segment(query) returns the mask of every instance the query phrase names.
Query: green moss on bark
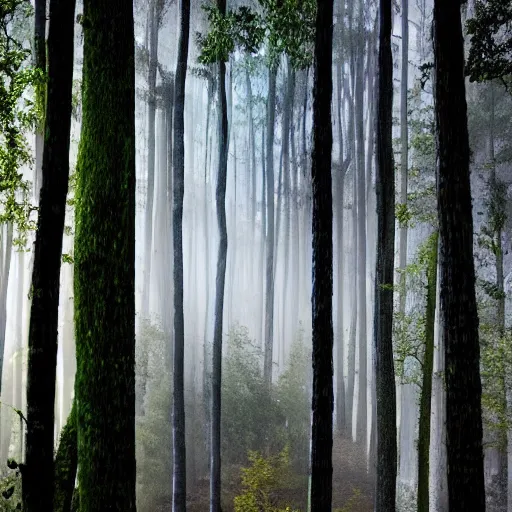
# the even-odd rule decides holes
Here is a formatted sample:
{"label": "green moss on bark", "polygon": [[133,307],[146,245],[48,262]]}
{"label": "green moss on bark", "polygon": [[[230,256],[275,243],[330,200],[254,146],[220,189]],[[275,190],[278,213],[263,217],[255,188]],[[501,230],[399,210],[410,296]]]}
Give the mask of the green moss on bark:
{"label": "green moss on bark", "polygon": [[135,511],[135,305],[134,300],[135,220],[134,44],[132,3],[121,0],[84,0],[84,27],[83,114],[82,130],[77,167],[74,295],[77,356],[76,388],[80,510],[89,512],[109,510],[126,512]]}

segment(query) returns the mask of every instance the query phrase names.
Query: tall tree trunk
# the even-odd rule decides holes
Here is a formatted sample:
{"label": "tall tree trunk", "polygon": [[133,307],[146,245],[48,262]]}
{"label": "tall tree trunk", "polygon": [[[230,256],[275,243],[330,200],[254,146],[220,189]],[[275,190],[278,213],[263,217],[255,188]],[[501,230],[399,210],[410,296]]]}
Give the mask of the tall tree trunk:
{"label": "tall tree trunk", "polygon": [[465,92],[463,40],[459,0],[434,0],[435,98],[436,124],[438,151],[437,185],[440,255],[441,308],[445,349],[446,411],[449,511],[485,511],[485,496],[483,468],[481,386],[479,366],[480,358],[477,311],[475,293],[475,274],[473,256],[473,226],[469,168],[469,146],[467,124],[467,109]]}
{"label": "tall tree trunk", "polygon": [[48,97],[45,121],[45,141],[43,155],[41,196],[35,245],[32,281],[32,297],[29,334],[29,348],[27,378],[27,421],[26,462],[23,474],[23,506],[26,511],[53,512],[53,470],[54,414],[58,335],[58,319],[61,259],[68,185],[73,63],[74,23],[75,0],[50,0],[50,27],[48,45],[49,62],[48,79]]}
{"label": "tall tree trunk", "polygon": [[418,444],[418,473],[417,506],[418,512],[429,512],[429,482],[430,456],[429,458],[432,390],[433,367],[434,355],[435,319],[437,279],[438,233],[432,235],[427,265],[427,289],[425,319],[425,347],[423,359],[422,378],[420,401]]}
{"label": "tall tree trunk", "polygon": [[[7,319],[7,295],[10,270],[12,253],[13,233],[13,227],[12,223],[8,223],[3,226],[0,226],[2,236],[1,238],[2,246],[0,249],[3,253],[0,268],[1,272],[0,281],[0,394],[2,390],[2,381],[5,346],[6,327]],[[0,416],[1,414],[1,407],[0,409]]]}
{"label": "tall tree trunk", "polygon": [[[364,46],[360,43],[359,53],[356,62],[355,87],[355,117],[357,164],[357,228],[358,232],[357,239],[358,243],[357,250],[358,263],[357,270],[358,324],[358,343],[359,349],[358,372],[358,403],[356,421],[356,438],[366,450],[367,438],[367,357],[367,303],[366,282],[367,278],[366,263],[366,194],[364,120]],[[364,13],[363,2],[359,1],[359,37],[364,38]]]}
{"label": "tall tree trunk", "polygon": [[[77,371],[76,384],[80,510],[91,512],[110,510],[135,511],[135,229],[135,128],[134,25],[132,4],[123,0],[84,0],[83,120],[77,167],[74,295],[75,299],[75,325],[77,352]],[[112,216],[114,206],[117,214]]]}
{"label": "tall tree trunk", "polygon": [[391,0],[380,0],[379,63],[377,122],[377,162],[376,185],[377,211],[377,255],[376,262],[374,328],[376,391],[377,436],[376,440],[377,454],[375,512],[391,512],[395,510],[397,464],[396,421],[396,395],[393,350],[393,292],[394,270],[395,218],[395,190],[392,136],[393,71],[391,44],[392,20],[392,9]]}
{"label": "tall tree trunk", "polygon": [[269,69],[269,86],[267,104],[266,151],[266,194],[267,206],[266,259],[266,278],[265,301],[265,326],[264,371],[264,378],[269,387],[272,381],[273,359],[274,296],[274,192],[274,132],[275,118],[277,65],[272,64]]}
{"label": "tall tree trunk", "polygon": [[[47,0],[35,0],[34,5],[35,9],[34,32],[34,66],[46,73],[47,69],[46,54],[46,20]],[[42,166],[44,139],[43,128],[44,130],[44,121],[39,121],[36,126],[35,143],[35,161],[34,184],[33,194],[35,202],[38,203],[42,182]],[[37,86],[36,93],[36,103],[43,113],[46,109],[46,85],[42,84]]]}
{"label": "tall tree trunk", "polygon": [[[409,32],[408,8],[409,0],[402,0],[402,58],[400,106],[401,152],[400,173],[400,203],[402,207],[407,207],[408,169],[408,54]],[[407,264],[407,223],[400,223],[400,232],[399,263],[400,274],[399,299],[399,311],[401,315],[405,315],[406,297],[406,279],[405,268]]]}
{"label": "tall tree trunk", "polygon": [[147,183],[144,232],[144,276],[141,307],[141,312],[143,317],[149,317],[149,305],[151,266],[153,219],[154,189],[155,171],[155,152],[156,144],[155,140],[156,118],[156,79],[158,63],[158,39],[159,33],[157,0],[151,0],[149,4],[150,13],[148,22],[149,26],[149,43],[148,98],[148,150],[147,173]]}
{"label": "tall tree trunk", "polygon": [[183,209],[185,174],[184,119],[186,74],[187,70],[189,39],[190,15],[190,0],[181,0],[179,5],[180,13],[180,27],[178,47],[178,56],[176,68],[173,131],[173,215],[172,220],[174,263],[173,267],[174,287],[174,346],[172,419],[173,423],[173,488],[172,509],[177,512],[184,512],[186,508],[186,456],[184,376],[184,352],[185,348],[184,333],[183,276]]}
{"label": "tall tree trunk", "polygon": [[[222,348],[224,297],[228,243],[225,205],[227,178],[228,148],[228,125],[226,91],[226,62],[219,62],[218,95],[219,112],[218,121],[218,172],[216,192],[216,204],[219,233],[219,241],[217,265],[214,323],[212,378],[211,449],[210,478],[210,512],[220,512],[221,508],[221,389],[222,367]],[[226,0],[217,0],[217,6],[222,15],[226,13]]]}
{"label": "tall tree trunk", "polygon": [[312,512],[323,512],[330,511],[332,507],[332,479],[333,407],[334,403],[333,386],[333,344],[332,299],[333,292],[332,193],[331,165],[332,135],[331,113],[332,81],[333,0],[319,0],[316,21],[314,84],[313,117],[312,189],[313,201],[312,243],[313,257],[312,328],[313,360],[312,434],[311,441],[311,480],[310,499]]}

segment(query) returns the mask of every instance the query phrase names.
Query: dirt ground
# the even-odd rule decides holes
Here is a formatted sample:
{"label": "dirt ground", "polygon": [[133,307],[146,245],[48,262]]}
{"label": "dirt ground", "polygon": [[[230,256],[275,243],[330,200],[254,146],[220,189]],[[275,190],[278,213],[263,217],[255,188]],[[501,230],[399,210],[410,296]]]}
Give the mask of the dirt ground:
{"label": "dirt ground", "polygon": [[[373,508],[373,491],[374,487],[373,480],[366,470],[365,458],[360,447],[349,440],[338,438],[334,440],[333,453],[333,509],[342,512],[371,512]],[[306,510],[307,500],[307,475],[296,477],[297,487],[279,490],[275,493],[279,503],[288,505],[302,512]],[[208,480],[200,481],[193,496],[189,496],[187,509],[191,512],[207,512],[209,492]],[[233,512],[233,497],[239,493],[239,482],[236,476],[239,472],[235,468],[230,474],[229,480],[224,482],[223,503],[223,512]]]}

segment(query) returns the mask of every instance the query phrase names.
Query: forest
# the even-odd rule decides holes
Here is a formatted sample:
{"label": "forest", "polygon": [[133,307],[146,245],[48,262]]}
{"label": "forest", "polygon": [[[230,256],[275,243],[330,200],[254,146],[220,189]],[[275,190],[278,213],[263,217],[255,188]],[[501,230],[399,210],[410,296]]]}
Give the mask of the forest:
{"label": "forest", "polygon": [[0,0],[0,511],[53,512],[512,512],[512,1],[501,0]]}

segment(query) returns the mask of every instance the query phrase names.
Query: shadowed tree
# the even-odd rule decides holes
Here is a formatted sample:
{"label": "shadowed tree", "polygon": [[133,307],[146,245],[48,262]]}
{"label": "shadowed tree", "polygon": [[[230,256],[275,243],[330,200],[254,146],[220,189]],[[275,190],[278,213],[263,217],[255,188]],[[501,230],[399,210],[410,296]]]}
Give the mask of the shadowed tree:
{"label": "shadowed tree", "polygon": [[311,492],[310,499],[312,512],[323,512],[330,511],[332,506],[332,475],[333,411],[334,398],[333,391],[333,335],[332,312],[333,278],[333,256],[332,233],[333,227],[331,166],[332,136],[331,110],[332,90],[332,46],[333,24],[333,0],[318,0],[316,27],[314,75],[312,181],[313,214],[312,221],[313,277],[312,308],[313,378],[311,460]]}
{"label": "shadowed tree", "polygon": [[29,333],[29,346],[27,380],[27,414],[26,461],[23,473],[23,506],[26,511],[53,512],[53,496],[54,478],[53,463],[55,384],[56,380],[59,295],[62,246],[68,185],[72,92],[74,23],[75,0],[50,0],[50,23],[48,45],[48,90],[42,170],[42,184],[35,246],[31,293],[32,297]]}
{"label": "shadowed tree", "polygon": [[435,0],[434,9],[435,105],[437,145],[437,191],[440,252],[439,256],[440,300],[442,335],[445,346],[446,418],[449,510],[453,512],[472,510],[485,511],[485,498],[482,445],[482,423],[479,334],[475,290],[475,273],[473,255],[473,226],[469,166],[469,149],[466,95],[464,77],[464,50],[459,0]]}

